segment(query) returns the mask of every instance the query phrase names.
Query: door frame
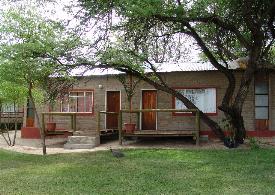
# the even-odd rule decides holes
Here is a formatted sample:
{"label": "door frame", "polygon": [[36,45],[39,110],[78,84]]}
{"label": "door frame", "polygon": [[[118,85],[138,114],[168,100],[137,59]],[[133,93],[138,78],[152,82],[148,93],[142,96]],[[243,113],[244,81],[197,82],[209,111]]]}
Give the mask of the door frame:
{"label": "door frame", "polygon": [[[145,91],[156,91],[156,110],[158,107],[158,95],[157,91],[159,90],[155,89],[140,89],[141,93],[140,96],[140,109],[142,110],[143,97],[143,93],[141,92]],[[142,112],[140,115],[139,126],[141,129],[142,131]],[[158,130],[158,114],[156,111],[156,130]]]}
{"label": "door frame", "polygon": [[[122,98],[121,90],[105,90],[105,110],[107,113],[107,92],[119,92],[120,94],[120,109],[121,111],[122,101],[121,96]],[[105,129],[107,129],[107,116],[106,113],[104,119],[105,117],[105,123],[104,126],[105,124]]]}

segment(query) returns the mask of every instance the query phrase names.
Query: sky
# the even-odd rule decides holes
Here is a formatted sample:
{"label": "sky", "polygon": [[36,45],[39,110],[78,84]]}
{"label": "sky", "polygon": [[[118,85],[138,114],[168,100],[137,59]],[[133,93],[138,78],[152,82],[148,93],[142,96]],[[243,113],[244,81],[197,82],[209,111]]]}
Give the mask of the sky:
{"label": "sky", "polygon": [[[53,20],[62,21],[66,23],[70,20],[68,27],[69,28],[73,29],[81,22],[73,17],[79,12],[80,8],[76,6],[71,6],[78,3],[74,0],[53,0],[54,2],[49,1],[51,0],[39,0],[47,3],[40,4],[38,0],[14,0],[12,1],[17,1],[12,3],[8,0],[0,0],[0,13],[2,8],[2,10],[5,10],[18,6],[19,7],[29,8],[33,8],[37,10],[40,14],[49,19]],[[190,57],[183,58],[181,62],[197,62],[200,60],[199,55],[200,51],[194,42],[190,39],[188,39],[188,40],[184,42],[184,47],[188,48],[191,52],[187,55]],[[90,39],[95,36],[95,34],[93,29],[89,29],[88,32],[83,35],[86,38]],[[111,36],[113,42],[117,39]],[[70,9],[68,9],[68,6],[70,6]],[[93,40],[90,41],[93,42]]]}

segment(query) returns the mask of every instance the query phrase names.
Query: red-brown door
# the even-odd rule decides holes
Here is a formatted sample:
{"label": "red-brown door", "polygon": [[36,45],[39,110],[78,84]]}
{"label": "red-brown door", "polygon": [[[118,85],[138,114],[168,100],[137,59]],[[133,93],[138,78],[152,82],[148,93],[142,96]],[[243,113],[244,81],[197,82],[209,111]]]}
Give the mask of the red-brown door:
{"label": "red-brown door", "polygon": [[[154,90],[143,90],[142,93],[142,109],[156,109],[157,107],[157,92]],[[142,115],[142,130],[156,130],[156,112],[143,112]]]}
{"label": "red-brown door", "polygon": [[[118,91],[107,91],[107,112],[116,112],[118,113],[120,109],[120,92]],[[118,129],[118,115],[111,114],[107,114],[106,117],[106,129]]]}

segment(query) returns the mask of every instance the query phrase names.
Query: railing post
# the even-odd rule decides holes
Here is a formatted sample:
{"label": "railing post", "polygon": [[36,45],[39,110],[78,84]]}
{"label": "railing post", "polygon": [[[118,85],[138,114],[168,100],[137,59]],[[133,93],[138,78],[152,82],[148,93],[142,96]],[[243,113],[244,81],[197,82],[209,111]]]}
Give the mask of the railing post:
{"label": "railing post", "polygon": [[140,130],[140,112],[137,112],[137,130]]}
{"label": "railing post", "polygon": [[73,118],[74,118],[72,113],[70,119],[71,117],[71,129],[74,130]]}
{"label": "railing post", "polygon": [[200,124],[200,114],[198,109],[196,112],[196,145],[199,146],[199,138]]}
{"label": "railing post", "polygon": [[73,130],[75,133],[76,129],[76,113],[74,113],[73,116]]}
{"label": "railing post", "polygon": [[[45,118],[44,120],[45,116],[42,112],[42,130],[44,135],[45,133]],[[42,136],[42,135],[41,134],[41,136]]]}
{"label": "railing post", "polygon": [[122,111],[120,110],[118,114],[118,124],[119,138],[119,144],[122,145],[122,138],[123,140],[122,133]]}
{"label": "railing post", "polygon": [[97,130],[100,136],[100,124],[101,120],[100,119],[100,111],[98,111],[97,114]]}

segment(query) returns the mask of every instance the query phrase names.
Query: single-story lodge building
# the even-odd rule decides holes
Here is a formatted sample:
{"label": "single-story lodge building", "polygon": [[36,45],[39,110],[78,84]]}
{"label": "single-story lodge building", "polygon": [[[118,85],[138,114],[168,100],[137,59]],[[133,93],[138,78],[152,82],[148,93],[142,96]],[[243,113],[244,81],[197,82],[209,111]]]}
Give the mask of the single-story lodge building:
{"label": "single-story lodge building", "polygon": [[[43,120],[46,132],[48,127],[47,123],[55,123],[55,132],[49,133],[48,137],[61,136],[70,136],[77,137],[79,143],[85,143],[92,142],[98,145],[100,136],[114,133],[118,130],[120,125],[118,113],[121,110],[129,109],[126,93],[124,88],[120,81],[117,79],[118,71],[110,70],[93,70],[85,73],[85,75],[77,77],[77,81],[64,99],[57,101],[53,109],[49,110],[49,106],[39,106],[39,114],[44,113]],[[136,124],[136,128],[135,132],[138,136],[185,135],[184,132],[191,132],[191,136],[197,128],[196,117],[189,112],[180,112],[171,110],[166,112],[161,112],[165,109],[186,109],[183,103],[165,92],[157,90],[147,83],[140,81],[136,86],[135,92],[133,96],[131,109],[137,112],[131,114],[127,113],[122,114],[121,124],[132,122]],[[181,92],[188,98],[200,109],[208,115],[214,120],[220,122],[224,117],[223,112],[216,108],[221,104],[221,102],[227,86],[227,79],[222,73],[218,71],[209,63],[183,63],[179,64],[174,64],[164,65],[158,70],[168,85]],[[251,84],[248,95],[244,104],[243,109],[244,124],[249,136],[268,137],[275,136],[275,72],[260,72],[255,75],[255,79]],[[36,120],[33,113],[32,106],[28,103],[24,111],[23,126],[21,130],[21,134],[22,138],[39,138],[40,136]],[[201,121],[199,125],[199,136],[213,137],[213,132]],[[231,67],[234,71],[237,81],[237,87],[243,72],[243,66],[242,68],[237,61]],[[139,112],[144,109],[160,109],[156,112]],[[123,131],[121,136],[130,134]],[[134,82],[138,79],[133,78]]]}

